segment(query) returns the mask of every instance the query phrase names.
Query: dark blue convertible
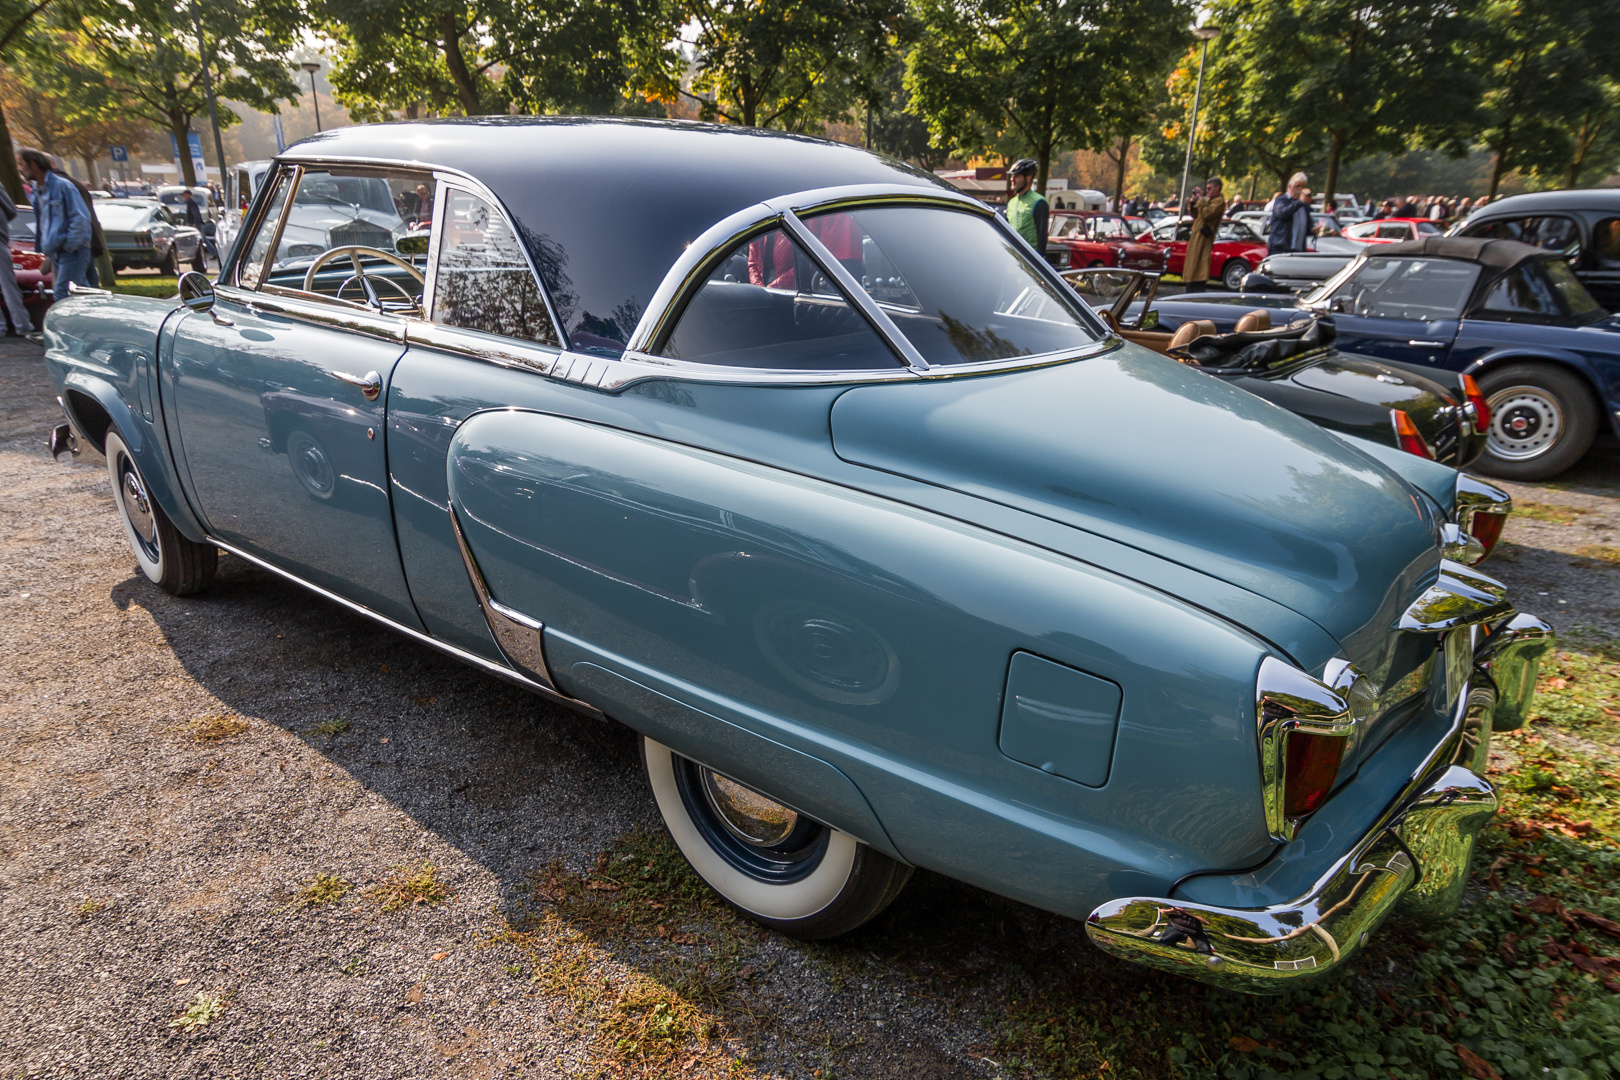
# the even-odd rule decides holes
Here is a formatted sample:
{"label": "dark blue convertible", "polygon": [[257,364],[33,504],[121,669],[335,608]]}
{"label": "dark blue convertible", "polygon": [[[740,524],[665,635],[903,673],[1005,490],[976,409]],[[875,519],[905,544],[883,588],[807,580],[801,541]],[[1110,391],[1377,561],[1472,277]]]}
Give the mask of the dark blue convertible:
{"label": "dark blue convertible", "polygon": [[1510,479],[1539,480],[1558,474],[1580,460],[1605,424],[1620,433],[1620,322],[1594,301],[1561,254],[1511,240],[1437,237],[1376,247],[1352,262],[1317,289],[1302,296],[1247,293],[1185,296],[1157,302],[1161,328],[1172,329],[1191,319],[1210,319],[1224,332],[1255,307],[1329,314],[1337,325],[1339,349],[1422,370],[1444,369],[1473,375],[1487,397],[1492,415],[1487,448],[1474,467]]}

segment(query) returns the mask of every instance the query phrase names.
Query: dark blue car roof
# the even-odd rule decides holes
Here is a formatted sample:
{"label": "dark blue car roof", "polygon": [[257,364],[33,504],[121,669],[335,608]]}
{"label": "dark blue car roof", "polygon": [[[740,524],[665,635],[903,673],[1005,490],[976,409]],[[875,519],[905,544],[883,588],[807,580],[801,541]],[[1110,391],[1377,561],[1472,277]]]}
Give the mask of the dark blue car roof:
{"label": "dark blue car roof", "polygon": [[[1481,216],[1494,217],[1505,214],[1558,210],[1596,210],[1620,213],[1620,189],[1570,189],[1513,195],[1488,204],[1476,213]],[[1469,221],[1476,215],[1470,215]]]}
{"label": "dark blue car roof", "polygon": [[881,183],[953,190],[932,175],[848,145],[786,133],[688,122],[623,118],[499,116],[358,126],[325,131],[288,148],[281,160],[348,159],[352,161],[407,162],[464,172],[488,186],[510,210],[557,307],[566,331],[626,340],[668,269],[696,236],[731,214],[771,198],[822,187]]}

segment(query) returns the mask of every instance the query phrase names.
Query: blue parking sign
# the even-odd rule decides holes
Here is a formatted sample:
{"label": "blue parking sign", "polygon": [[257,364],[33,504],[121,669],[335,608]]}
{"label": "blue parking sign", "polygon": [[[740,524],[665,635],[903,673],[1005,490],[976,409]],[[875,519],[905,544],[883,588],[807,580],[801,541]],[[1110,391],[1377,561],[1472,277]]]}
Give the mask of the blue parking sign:
{"label": "blue parking sign", "polygon": [[126,162],[129,160],[127,147],[122,145],[114,145],[110,149],[111,160],[115,162]]}

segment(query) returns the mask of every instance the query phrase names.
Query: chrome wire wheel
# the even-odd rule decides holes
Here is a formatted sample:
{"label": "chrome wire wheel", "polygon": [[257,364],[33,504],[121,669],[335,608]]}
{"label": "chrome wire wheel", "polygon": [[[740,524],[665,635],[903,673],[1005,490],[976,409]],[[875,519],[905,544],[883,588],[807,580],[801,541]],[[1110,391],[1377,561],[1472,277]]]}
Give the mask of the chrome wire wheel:
{"label": "chrome wire wheel", "polygon": [[1563,412],[1559,400],[1542,388],[1528,385],[1514,385],[1499,389],[1490,396],[1491,423],[1489,433],[1489,447],[1496,456],[1509,461],[1524,461],[1546,454],[1559,440],[1565,428]]}

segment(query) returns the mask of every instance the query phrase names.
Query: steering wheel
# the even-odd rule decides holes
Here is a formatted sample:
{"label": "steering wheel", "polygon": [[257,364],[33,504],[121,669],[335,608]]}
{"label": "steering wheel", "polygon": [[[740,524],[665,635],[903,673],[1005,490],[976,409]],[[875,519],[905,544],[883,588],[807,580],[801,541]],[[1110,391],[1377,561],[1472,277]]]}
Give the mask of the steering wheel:
{"label": "steering wheel", "polygon": [[[360,245],[350,245],[332,248],[318,256],[306,272],[303,283],[303,291],[312,293],[315,277],[327,264],[345,256],[350,259],[354,273],[340,284],[334,296],[351,282],[358,280],[366,296],[366,303],[380,307],[382,302],[361,262],[361,255],[373,256],[404,270],[419,284],[425,284],[425,278],[421,271],[392,253],[372,247]],[[412,301],[416,299],[394,281],[380,277],[376,280],[384,282],[399,292],[406,299]]]}

